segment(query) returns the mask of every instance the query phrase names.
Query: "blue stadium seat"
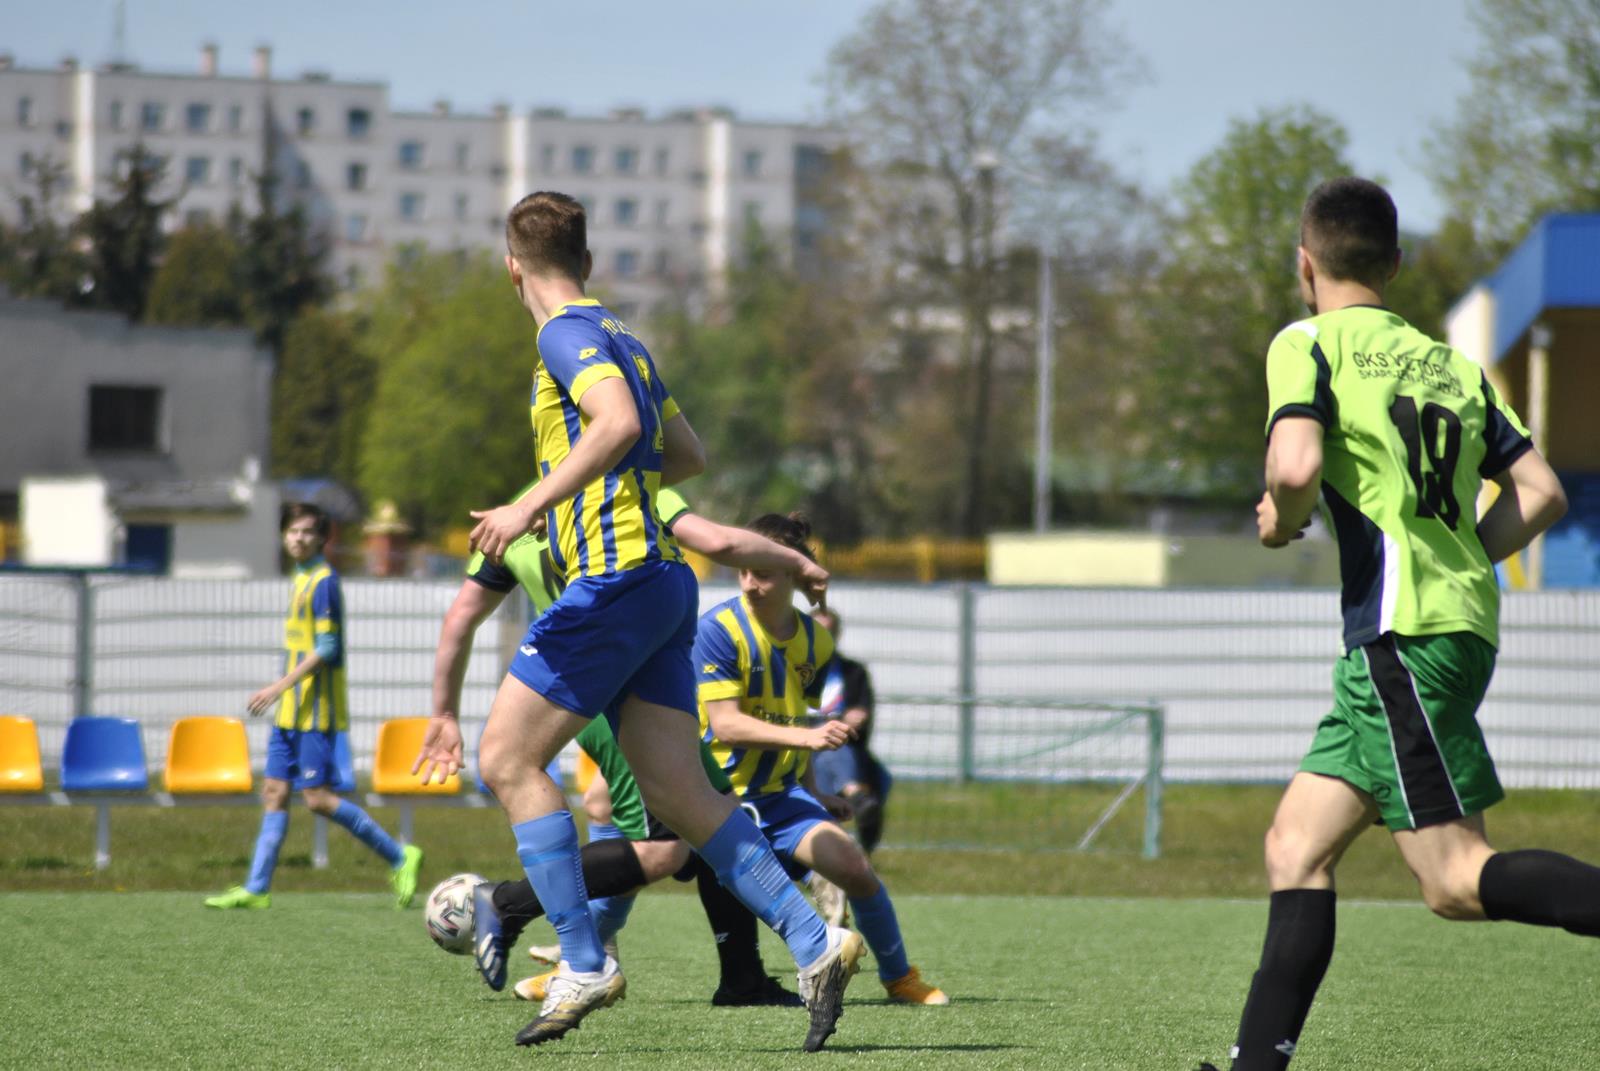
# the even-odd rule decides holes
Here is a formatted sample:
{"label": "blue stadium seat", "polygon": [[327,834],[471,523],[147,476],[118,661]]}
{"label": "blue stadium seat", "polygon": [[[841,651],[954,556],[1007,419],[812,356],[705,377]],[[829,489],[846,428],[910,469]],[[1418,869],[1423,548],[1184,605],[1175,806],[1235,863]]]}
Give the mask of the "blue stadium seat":
{"label": "blue stadium seat", "polygon": [[126,718],[79,716],[69,724],[62,756],[61,785],[64,791],[148,791],[149,783],[145,752],[138,722]]}

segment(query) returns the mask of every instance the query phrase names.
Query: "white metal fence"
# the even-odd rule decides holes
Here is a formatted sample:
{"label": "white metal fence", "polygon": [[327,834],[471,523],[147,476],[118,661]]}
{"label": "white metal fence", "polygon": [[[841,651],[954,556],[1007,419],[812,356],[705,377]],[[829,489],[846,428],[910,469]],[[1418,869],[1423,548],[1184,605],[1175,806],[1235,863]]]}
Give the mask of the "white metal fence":
{"label": "white metal fence", "polygon": [[[1155,704],[1166,710],[1166,780],[1255,781],[1286,779],[1329,703],[1331,665],[1339,650],[1336,592],[998,589],[977,585],[892,585],[839,583],[831,599],[844,618],[842,650],[869,665],[881,702],[873,748],[898,777],[1006,776],[990,738],[1021,723],[1055,718],[1046,708],[1018,716],[1028,700]],[[167,725],[185,714],[242,714],[246,697],[281,672],[279,645],[287,586],[284,581],[189,581],[158,578],[0,574],[0,713],[27,715],[39,722],[47,768],[55,767],[67,722],[77,712],[132,716],[144,722],[152,769],[163,763]],[[1505,598],[1501,662],[1481,719],[1507,785],[1600,788],[1600,592],[1509,593]],[[449,581],[345,580],[353,743],[359,767],[370,762],[378,721],[428,712],[432,658],[440,621],[457,585]],[[514,600],[479,631],[463,702],[463,717],[480,723],[503,671],[503,653],[521,636],[520,606]],[[724,584],[702,589],[705,608],[735,592]],[[263,756],[265,724],[254,722],[251,753]],[[963,716],[977,732],[963,735]]]}

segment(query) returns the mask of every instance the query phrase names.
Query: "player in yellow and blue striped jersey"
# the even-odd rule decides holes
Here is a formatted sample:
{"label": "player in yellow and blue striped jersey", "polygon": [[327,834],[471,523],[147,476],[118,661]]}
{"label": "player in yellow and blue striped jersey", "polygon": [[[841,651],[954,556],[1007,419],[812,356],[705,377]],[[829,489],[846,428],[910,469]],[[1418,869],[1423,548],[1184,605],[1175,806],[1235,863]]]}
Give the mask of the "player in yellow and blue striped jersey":
{"label": "player in yellow and blue striped jersey", "polygon": [[[739,571],[741,594],[712,608],[701,617],[694,650],[701,729],[706,742],[791,878],[800,879],[813,870],[845,890],[863,936],[876,957],[879,975],[892,1001],[939,1006],[950,1002],[941,990],[924,982],[907,957],[893,904],[862,849],[833,819],[850,815],[850,803],[839,796],[817,794],[810,762],[811,753],[838,749],[855,733],[842,719],[811,726],[809,707],[820,698],[827,667],[834,657],[833,640],[825,628],[793,606],[794,584],[789,575],[746,569]],[[808,523],[798,517],[767,514],[747,526],[760,535],[810,556]]]}
{"label": "player in yellow and blue striped jersey", "polygon": [[348,733],[349,706],[346,680],[343,599],[338,575],[321,554],[331,529],[328,516],[314,504],[294,503],[284,509],[282,531],[284,548],[295,564],[290,606],[284,625],[286,660],[284,676],[250,696],[247,708],[254,717],[276,707],[276,723],[270,734],[262,797],[264,813],[246,883],[204,901],[208,907],[258,909],[270,906],[270,885],[288,822],[287,807],[291,786],[300,790],[307,807],[347,829],[389,864],[397,908],[408,907],[415,893],[423,852],[417,847],[400,845],[360,807],[338,796],[339,774],[337,756],[341,735]]}

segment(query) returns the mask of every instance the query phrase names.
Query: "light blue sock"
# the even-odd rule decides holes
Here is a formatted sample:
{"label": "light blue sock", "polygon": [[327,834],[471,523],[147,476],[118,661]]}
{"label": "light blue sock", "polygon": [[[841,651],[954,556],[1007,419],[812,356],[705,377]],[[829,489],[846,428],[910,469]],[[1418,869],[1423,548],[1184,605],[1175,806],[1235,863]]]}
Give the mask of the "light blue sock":
{"label": "light blue sock", "polygon": [[887,982],[904,977],[910,969],[897,917],[885,887],[880,880],[878,891],[870,897],[848,900],[855,914],[856,924],[876,959],[880,980]]}
{"label": "light blue sock", "polygon": [[250,893],[263,894],[269,890],[281,845],[287,832],[289,813],[285,811],[264,811],[251,866],[244,886]]}
{"label": "light blue sock", "polygon": [[[612,939],[625,925],[634,903],[635,894],[593,899],[588,902],[588,907],[602,945]],[[625,839],[625,834],[613,824],[590,821],[588,828],[589,842],[617,839]]]}
{"label": "light blue sock", "polygon": [[560,940],[562,955],[574,972],[594,972],[604,969],[605,954],[587,906],[587,892],[583,878],[575,824],[570,811],[562,810],[545,816],[513,825],[512,829],[524,871]]}
{"label": "light blue sock", "polygon": [[391,868],[399,866],[403,859],[402,847],[387,832],[360,807],[347,800],[342,800],[330,818],[347,830],[390,864]]}
{"label": "light blue sock", "polygon": [[785,941],[798,966],[808,966],[827,950],[827,926],[797,890],[760,831],[744,812],[736,808],[698,852],[716,873],[721,883]]}

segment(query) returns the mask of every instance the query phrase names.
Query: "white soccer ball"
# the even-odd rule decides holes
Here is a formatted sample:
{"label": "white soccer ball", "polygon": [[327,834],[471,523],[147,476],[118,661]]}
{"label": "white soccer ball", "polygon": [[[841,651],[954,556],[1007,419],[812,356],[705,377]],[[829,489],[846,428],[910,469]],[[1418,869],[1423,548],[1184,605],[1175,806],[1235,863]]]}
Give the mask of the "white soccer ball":
{"label": "white soccer ball", "polygon": [[439,947],[453,954],[469,954],[473,948],[474,889],[485,882],[484,877],[471,873],[460,873],[446,879],[433,888],[427,899],[424,914],[428,934]]}

